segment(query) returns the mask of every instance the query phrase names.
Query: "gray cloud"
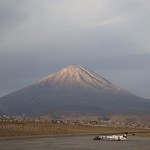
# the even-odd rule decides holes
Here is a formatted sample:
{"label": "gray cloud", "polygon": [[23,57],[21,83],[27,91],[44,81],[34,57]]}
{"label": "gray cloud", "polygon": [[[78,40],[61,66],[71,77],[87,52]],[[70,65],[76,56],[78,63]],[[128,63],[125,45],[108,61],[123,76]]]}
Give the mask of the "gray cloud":
{"label": "gray cloud", "polygon": [[79,64],[88,67],[101,74],[108,79],[121,86],[145,97],[150,98],[149,92],[148,91],[150,83],[148,76],[150,72],[148,65],[150,62],[150,45],[149,40],[150,36],[150,32],[149,28],[150,24],[149,16],[150,12],[150,1],[146,0],[128,0],[124,1],[116,0],[113,1],[109,0],[70,0],[42,0],[21,0],[0,0],[0,84],[0,96],[28,85],[45,75],[56,71],[71,64]]}
{"label": "gray cloud", "polygon": [[2,37],[3,33],[7,33],[7,32],[11,31],[11,29],[19,25],[20,24],[24,23],[27,18],[27,14],[26,12],[22,10],[24,4],[25,4],[22,0],[22,2],[18,0],[10,1],[12,0],[1,0],[0,3],[0,32]]}

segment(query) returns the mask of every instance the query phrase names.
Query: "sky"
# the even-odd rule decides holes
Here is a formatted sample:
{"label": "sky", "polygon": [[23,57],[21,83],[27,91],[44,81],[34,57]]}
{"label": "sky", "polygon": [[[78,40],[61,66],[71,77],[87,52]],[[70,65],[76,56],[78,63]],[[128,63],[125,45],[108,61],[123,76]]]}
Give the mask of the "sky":
{"label": "sky", "polygon": [[150,34],[150,0],[0,0],[0,97],[32,84],[41,78],[57,71],[63,68],[74,64],[89,68],[114,84],[136,95],[150,99]]}

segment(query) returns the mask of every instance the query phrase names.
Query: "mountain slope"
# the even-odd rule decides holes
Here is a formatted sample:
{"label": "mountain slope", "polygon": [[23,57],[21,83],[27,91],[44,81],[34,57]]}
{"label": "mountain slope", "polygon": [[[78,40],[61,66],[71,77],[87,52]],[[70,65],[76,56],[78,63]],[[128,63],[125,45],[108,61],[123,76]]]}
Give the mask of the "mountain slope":
{"label": "mountain slope", "polygon": [[38,86],[40,84],[52,84],[52,86],[57,86],[74,87],[78,86],[81,87],[94,89],[92,88],[104,88],[112,90],[113,88],[117,90],[119,90],[120,89],[116,87],[109,82],[103,78],[99,76],[93,72],[80,66],[70,66],[67,68],[65,68],[55,74],[53,74],[42,79],[38,82],[37,81]]}
{"label": "mountain slope", "polygon": [[41,115],[51,113],[98,113],[96,114],[105,113],[150,113],[150,103],[149,101],[136,96],[115,86],[105,79],[88,69],[84,68],[80,66],[70,66],[65,68],[54,74],[52,74],[40,80],[36,83],[30,86],[5,96],[0,99],[0,110],[1,110],[8,114],[15,114],[23,115],[21,114],[30,115]]}
{"label": "mountain slope", "polygon": [[0,116],[4,115],[4,114],[1,110],[0,112]]}

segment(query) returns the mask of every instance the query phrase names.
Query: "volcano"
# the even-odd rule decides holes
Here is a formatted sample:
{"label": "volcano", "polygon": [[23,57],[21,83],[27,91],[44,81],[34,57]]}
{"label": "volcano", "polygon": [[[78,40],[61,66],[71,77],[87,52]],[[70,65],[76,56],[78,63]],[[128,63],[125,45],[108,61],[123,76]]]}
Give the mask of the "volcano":
{"label": "volcano", "polygon": [[115,113],[124,114],[128,113],[141,114],[150,114],[150,101],[143,98],[137,96],[114,85],[107,80],[97,74],[89,69],[80,66],[72,65],[57,72],[49,75],[43,78],[32,85],[29,86],[18,91],[12,93],[0,98],[0,109],[7,114],[12,115],[26,115],[31,116],[60,113],[78,113],[91,114],[89,113],[98,114],[117,114]]}

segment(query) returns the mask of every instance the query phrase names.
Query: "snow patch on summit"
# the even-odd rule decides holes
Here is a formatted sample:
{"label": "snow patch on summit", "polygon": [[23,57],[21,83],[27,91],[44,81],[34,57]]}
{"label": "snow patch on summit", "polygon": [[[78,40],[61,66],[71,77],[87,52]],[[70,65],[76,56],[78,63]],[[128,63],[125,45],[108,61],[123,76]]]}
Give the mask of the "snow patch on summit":
{"label": "snow patch on summit", "polygon": [[74,65],[67,67],[63,69],[56,73],[50,75],[42,79],[35,84],[45,85],[46,84],[57,87],[67,87],[65,86],[72,87],[79,86],[81,87],[95,89],[101,89],[115,91],[121,91],[121,89],[115,86],[108,81],[102,77],[98,75],[94,72],[86,68],[80,66]]}

